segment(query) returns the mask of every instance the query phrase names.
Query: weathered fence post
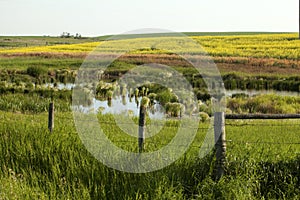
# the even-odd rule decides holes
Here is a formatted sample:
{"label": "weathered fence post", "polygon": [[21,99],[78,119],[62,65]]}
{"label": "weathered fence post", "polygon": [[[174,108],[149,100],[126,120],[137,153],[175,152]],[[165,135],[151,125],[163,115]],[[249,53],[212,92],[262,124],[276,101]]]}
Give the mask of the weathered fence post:
{"label": "weathered fence post", "polygon": [[142,152],[144,148],[145,132],[146,118],[146,114],[147,110],[146,110],[148,106],[150,101],[149,98],[145,97],[143,97],[140,104],[139,121],[138,141],[139,154],[140,153]]}
{"label": "weathered fence post", "polygon": [[225,116],[224,112],[216,112],[214,115],[214,129],[215,141],[216,157],[215,176],[216,180],[219,180],[222,176],[223,175],[225,170],[226,154],[226,146],[225,127]]}
{"label": "weathered fence post", "polygon": [[52,102],[49,104],[49,108],[48,123],[48,128],[51,133],[52,133],[52,132],[54,128],[54,102]]}

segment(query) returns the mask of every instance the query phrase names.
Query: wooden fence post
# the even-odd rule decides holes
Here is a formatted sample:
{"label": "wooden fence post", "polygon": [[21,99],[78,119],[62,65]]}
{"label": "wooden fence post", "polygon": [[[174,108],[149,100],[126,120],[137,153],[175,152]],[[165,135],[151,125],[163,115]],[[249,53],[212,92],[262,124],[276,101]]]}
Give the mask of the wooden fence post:
{"label": "wooden fence post", "polygon": [[140,104],[139,121],[139,126],[138,139],[138,143],[139,153],[141,153],[143,151],[144,147],[145,134],[146,116],[147,108],[149,104],[150,101],[149,98],[145,97],[143,97]]}
{"label": "wooden fence post", "polygon": [[224,112],[216,112],[214,115],[214,129],[215,141],[216,157],[215,176],[216,180],[219,180],[223,175],[225,170],[226,154],[226,146],[225,127],[225,116]]}
{"label": "wooden fence post", "polygon": [[49,108],[48,123],[48,128],[51,133],[52,133],[52,132],[54,128],[54,102],[52,102],[49,104]]}

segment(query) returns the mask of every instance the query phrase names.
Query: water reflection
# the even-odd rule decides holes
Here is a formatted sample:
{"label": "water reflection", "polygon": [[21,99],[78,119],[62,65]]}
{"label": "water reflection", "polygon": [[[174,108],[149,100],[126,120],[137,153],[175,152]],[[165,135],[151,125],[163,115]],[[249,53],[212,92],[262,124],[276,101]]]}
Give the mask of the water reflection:
{"label": "water reflection", "polygon": [[75,86],[75,84],[73,83],[65,83],[67,84],[59,83],[56,84],[52,83],[47,83],[43,86],[47,87],[60,89],[59,90],[67,89],[65,90],[72,90]]}
{"label": "water reflection", "polygon": [[[124,114],[130,116],[138,116],[139,114],[139,105],[142,98],[143,97],[138,97],[138,98],[133,97],[129,98],[127,94],[126,96],[120,95],[122,96],[116,96],[108,100],[98,100],[94,98],[93,97],[92,103],[90,106],[86,106],[86,107],[81,106],[80,109],[81,110],[85,112],[100,112],[104,114],[110,113],[111,114]],[[149,107],[149,111],[148,113],[150,118],[153,119],[163,119],[165,115],[164,114],[164,109],[156,100],[153,105]]]}
{"label": "water reflection", "polygon": [[[226,96],[230,97],[234,94],[238,94],[243,93],[247,95],[252,96],[262,94],[274,94],[282,96],[300,96],[300,92],[283,91],[269,90],[243,90],[237,89],[235,90],[226,90]],[[64,84],[62,83],[58,83],[56,87],[60,90],[65,89],[70,90],[75,87],[75,84],[71,83]],[[48,83],[44,85],[47,87],[54,87],[54,84],[52,83]],[[133,91],[130,89],[128,93],[129,94],[133,95]],[[130,102],[132,101],[132,97],[129,98]],[[115,93],[118,94],[117,90]],[[121,92],[122,91],[119,91],[119,95]]]}

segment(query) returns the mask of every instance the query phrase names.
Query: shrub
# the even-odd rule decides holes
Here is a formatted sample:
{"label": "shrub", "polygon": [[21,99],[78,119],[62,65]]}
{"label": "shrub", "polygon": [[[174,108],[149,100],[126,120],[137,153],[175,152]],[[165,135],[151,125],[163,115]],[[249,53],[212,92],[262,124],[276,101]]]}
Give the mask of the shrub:
{"label": "shrub", "polygon": [[237,113],[241,113],[241,107],[243,103],[243,100],[242,99],[232,98],[234,99],[230,99],[227,104],[227,106],[232,112]]}
{"label": "shrub", "polygon": [[204,122],[209,120],[209,118],[210,118],[208,114],[204,112],[200,112],[199,114],[201,122]]}
{"label": "shrub", "polygon": [[168,90],[164,90],[164,91],[157,94],[156,100],[160,102],[163,106],[164,105],[169,102],[178,102],[178,97],[170,91]]}
{"label": "shrub", "polygon": [[151,92],[148,96],[149,100],[150,98],[150,103],[153,104],[155,99],[156,99],[157,95],[158,94],[152,93]]}
{"label": "shrub", "polygon": [[183,115],[184,113],[184,105],[180,103],[174,103],[168,102],[167,104],[166,102],[165,109],[167,114],[172,117],[178,117]]}
{"label": "shrub", "polygon": [[28,75],[29,75],[36,78],[37,79],[41,78],[43,76],[47,75],[47,70],[45,68],[38,66],[31,66],[33,67],[28,67],[26,71]]}

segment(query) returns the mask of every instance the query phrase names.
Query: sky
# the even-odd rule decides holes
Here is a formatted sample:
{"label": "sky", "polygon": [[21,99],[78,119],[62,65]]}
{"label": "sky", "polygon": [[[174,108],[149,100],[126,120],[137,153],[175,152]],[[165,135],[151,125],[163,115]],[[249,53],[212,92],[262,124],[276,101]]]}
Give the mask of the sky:
{"label": "sky", "polygon": [[141,0],[109,0],[107,1],[97,0],[0,0],[0,35],[45,35],[58,36],[65,31],[74,34],[79,33],[83,36],[96,36],[114,34],[121,34],[133,30],[146,28],[159,29],[165,29],[178,32],[208,32],[249,31],[284,32],[298,32],[299,8],[299,0],[188,0],[153,0],[149,1]]}

